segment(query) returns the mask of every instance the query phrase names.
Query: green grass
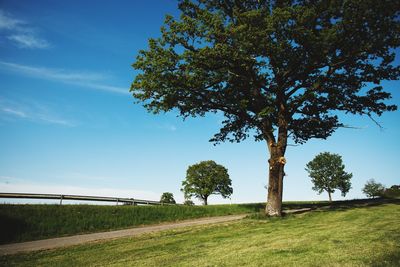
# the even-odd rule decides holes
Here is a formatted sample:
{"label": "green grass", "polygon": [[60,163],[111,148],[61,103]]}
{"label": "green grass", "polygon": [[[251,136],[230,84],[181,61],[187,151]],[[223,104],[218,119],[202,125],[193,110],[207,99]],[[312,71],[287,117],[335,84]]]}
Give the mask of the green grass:
{"label": "green grass", "polygon": [[109,206],[87,205],[0,205],[0,243],[7,243],[40,239],[78,234],[120,229],[142,225],[154,224],[194,218],[255,212],[263,208],[262,204],[236,204],[232,205],[189,206]]}
{"label": "green grass", "polygon": [[392,201],[393,203],[377,202],[358,204],[342,204],[330,209],[321,209],[306,213],[271,219],[260,216],[253,216],[259,219],[246,219],[236,222],[215,225],[191,227],[132,238],[126,238],[110,241],[94,243],[55,250],[1,257],[0,265],[9,266],[400,266],[400,201]]}
{"label": "green grass", "polygon": [[[78,234],[89,233],[121,229],[145,225],[189,219],[211,216],[215,216],[246,213],[254,213],[264,209],[264,204],[256,203],[254,204],[214,205],[206,206],[110,206],[86,205],[0,205],[0,244],[34,240]],[[309,201],[293,202],[283,203],[285,209],[294,209],[307,207],[315,208],[328,205],[329,203],[325,201]],[[347,205],[349,203],[364,203],[366,200],[357,200],[353,201],[340,201],[334,202],[333,206]],[[371,201],[382,201],[380,200],[368,200]]]}

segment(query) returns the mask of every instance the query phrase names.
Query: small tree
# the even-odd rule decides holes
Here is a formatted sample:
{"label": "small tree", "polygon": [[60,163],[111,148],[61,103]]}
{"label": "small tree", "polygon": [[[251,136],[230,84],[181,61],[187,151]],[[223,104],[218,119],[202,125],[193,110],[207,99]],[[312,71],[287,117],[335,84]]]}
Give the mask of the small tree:
{"label": "small tree", "polygon": [[175,204],[176,204],[176,201],[175,201],[172,193],[168,192],[164,192],[161,196],[160,202],[162,203]]}
{"label": "small tree", "polygon": [[183,204],[189,206],[194,206],[194,202],[192,200],[188,199],[186,199]]}
{"label": "small tree", "polygon": [[362,188],[363,193],[367,195],[367,197],[371,197],[373,198],[382,196],[385,190],[385,187],[380,183],[375,182],[375,180],[373,179],[369,179],[371,180],[368,180],[363,189]]}
{"label": "small tree", "polygon": [[220,194],[224,198],[229,197],[233,192],[231,185],[231,181],[228,174],[227,169],[223,166],[216,163],[210,160],[211,161],[203,161],[197,164],[192,165],[188,168],[186,176],[186,180],[182,181],[182,187],[181,191],[183,191],[185,195],[185,198],[189,198],[193,196],[202,200],[205,206],[207,204],[207,200],[210,195],[215,194]]}
{"label": "small tree", "polygon": [[313,190],[318,191],[319,195],[324,191],[328,192],[329,197],[329,201],[332,202],[331,194],[337,189],[341,191],[343,197],[350,190],[351,186],[350,180],[353,174],[344,172],[345,165],[343,164],[341,156],[337,154],[332,154],[328,152],[323,152],[318,155],[311,161],[306,165],[306,170],[309,174],[314,185]]}

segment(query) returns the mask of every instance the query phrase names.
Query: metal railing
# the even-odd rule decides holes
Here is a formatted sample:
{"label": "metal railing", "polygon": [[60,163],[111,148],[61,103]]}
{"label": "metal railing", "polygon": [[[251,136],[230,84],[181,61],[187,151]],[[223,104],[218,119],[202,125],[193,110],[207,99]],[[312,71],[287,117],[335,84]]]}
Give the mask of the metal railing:
{"label": "metal railing", "polygon": [[62,206],[62,200],[74,200],[91,201],[110,202],[114,202],[118,205],[120,203],[131,205],[162,205],[167,204],[158,201],[144,200],[140,199],[128,198],[108,197],[94,196],[70,195],[56,194],[43,194],[21,193],[0,193],[0,198],[11,198],[34,199],[59,199]]}

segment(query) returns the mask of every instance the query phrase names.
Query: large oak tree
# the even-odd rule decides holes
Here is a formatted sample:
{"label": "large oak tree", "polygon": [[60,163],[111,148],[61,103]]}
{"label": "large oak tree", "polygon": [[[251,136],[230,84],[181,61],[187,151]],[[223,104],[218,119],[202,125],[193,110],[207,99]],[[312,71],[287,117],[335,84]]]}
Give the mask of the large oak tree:
{"label": "large oak tree", "polygon": [[282,191],[286,150],[289,138],[300,144],[312,138],[327,138],[337,129],[345,126],[339,121],[338,112],[372,116],[395,110],[396,106],[383,102],[392,96],[381,87],[381,80],[394,80],[399,78],[399,67],[394,65],[395,51],[400,42],[399,1],[385,0],[204,0],[193,1],[179,1],[180,19],[167,16],[159,38],[150,39],[148,49],[140,51],[133,66],[139,72],[131,86],[131,93],[150,111],[155,113],[177,109],[183,117],[204,115],[208,112],[222,112],[226,117],[220,130],[210,141],[218,143],[226,140],[239,142],[252,134],[258,140],[265,140],[269,151],[269,176],[266,214],[281,216]]}

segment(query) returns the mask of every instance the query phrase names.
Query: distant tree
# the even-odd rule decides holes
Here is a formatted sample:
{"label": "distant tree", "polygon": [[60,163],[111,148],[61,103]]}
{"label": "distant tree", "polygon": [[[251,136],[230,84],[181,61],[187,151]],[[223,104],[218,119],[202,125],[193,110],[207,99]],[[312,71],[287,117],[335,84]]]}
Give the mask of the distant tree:
{"label": "distant tree", "polygon": [[363,193],[367,195],[367,197],[371,197],[373,198],[383,196],[385,189],[385,188],[383,185],[383,184],[375,182],[375,180],[373,179],[369,179],[371,180],[368,180],[363,189],[362,188]]}
{"label": "distant tree", "polygon": [[335,189],[339,189],[344,197],[351,187],[350,179],[352,178],[352,174],[344,171],[345,166],[343,164],[341,156],[337,154],[332,154],[328,152],[323,152],[318,155],[311,161],[306,165],[306,170],[309,174],[314,185],[312,190],[318,191],[319,195],[324,191],[328,192],[329,197],[329,201],[332,202],[331,194],[335,192]]}
{"label": "distant tree", "polygon": [[194,202],[192,200],[188,199],[186,199],[183,204],[189,206],[194,206]]}
{"label": "distant tree", "polygon": [[229,197],[233,192],[231,185],[231,180],[225,167],[214,162],[215,161],[203,161],[197,164],[192,165],[187,169],[186,179],[182,183],[182,187],[181,191],[183,191],[187,199],[193,196],[203,201],[204,205],[208,205],[207,201],[209,196],[213,194],[220,194],[224,198]]}
{"label": "distant tree", "polygon": [[384,190],[383,196],[389,198],[400,198],[400,185],[392,185],[391,187]]}
{"label": "distant tree", "polygon": [[161,197],[160,202],[165,203],[172,204],[176,204],[176,201],[175,201],[172,193],[168,192],[164,192]]}
{"label": "distant tree", "polygon": [[265,212],[272,216],[281,216],[284,169],[286,163],[285,154],[289,138],[298,143],[303,143],[313,138],[325,139],[338,129],[346,126],[337,115],[343,113],[369,116],[373,120],[373,115],[380,116],[383,112],[396,110],[396,106],[385,102],[392,97],[384,88],[383,80],[397,80],[400,76],[399,65],[395,60],[397,48],[400,44],[399,0],[393,0],[218,0],[179,0],[178,5],[180,12],[178,17],[167,15],[158,38],[149,39],[148,48],[139,52],[133,67],[137,73],[131,87],[132,95],[152,113],[175,111],[184,118],[218,112],[224,116],[220,130],[210,141],[217,143],[225,141],[239,142],[254,134],[255,140],[264,140],[269,152],[269,167],[268,198]]}

